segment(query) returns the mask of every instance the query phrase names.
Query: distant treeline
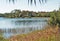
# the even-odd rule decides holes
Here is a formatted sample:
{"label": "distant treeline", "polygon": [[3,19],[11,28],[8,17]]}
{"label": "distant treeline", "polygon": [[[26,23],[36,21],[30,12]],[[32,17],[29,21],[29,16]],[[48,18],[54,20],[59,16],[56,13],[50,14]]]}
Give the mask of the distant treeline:
{"label": "distant treeline", "polygon": [[58,12],[60,11],[58,9],[58,11],[46,12],[39,12],[27,11],[23,11],[15,9],[16,10],[12,10],[10,13],[6,13],[2,14],[0,12],[0,17],[13,18],[20,18],[20,17],[24,18],[29,17],[27,18],[36,17],[50,17],[53,13]]}

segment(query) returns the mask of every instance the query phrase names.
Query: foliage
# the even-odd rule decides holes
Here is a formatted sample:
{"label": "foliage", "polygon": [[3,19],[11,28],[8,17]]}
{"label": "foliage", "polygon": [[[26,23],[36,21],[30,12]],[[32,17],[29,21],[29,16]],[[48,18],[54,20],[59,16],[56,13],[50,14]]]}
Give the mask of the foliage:
{"label": "foliage", "polygon": [[54,25],[58,25],[60,28],[60,11],[53,11],[50,17],[51,18],[49,22],[49,24]]}
{"label": "foliage", "polygon": [[16,9],[14,10],[13,10],[9,13],[0,14],[0,17],[13,18],[20,18],[20,17],[24,18],[29,17],[27,18],[36,17],[50,17],[50,12],[39,12],[27,11],[21,11]]}
{"label": "foliage", "polygon": [[[35,6],[37,1],[37,0],[28,0],[28,5],[30,3],[31,5],[34,1]],[[43,3],[47,1],[48,0],[38,0],[40,3]],[[16,0],[9,0],[9,2],[11,2],[15,3]]]}

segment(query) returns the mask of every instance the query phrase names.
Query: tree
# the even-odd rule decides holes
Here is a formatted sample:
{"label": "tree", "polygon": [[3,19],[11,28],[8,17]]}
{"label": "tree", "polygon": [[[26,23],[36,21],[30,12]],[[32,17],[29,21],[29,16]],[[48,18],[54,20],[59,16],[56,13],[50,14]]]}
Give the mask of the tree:
{"label": "tree", "polygon": [[56,11],[52,12],[52,13],[50,17],[51,18],[49,22],[49,24],[56,26],[57,24],[60,28],[60,11]]}

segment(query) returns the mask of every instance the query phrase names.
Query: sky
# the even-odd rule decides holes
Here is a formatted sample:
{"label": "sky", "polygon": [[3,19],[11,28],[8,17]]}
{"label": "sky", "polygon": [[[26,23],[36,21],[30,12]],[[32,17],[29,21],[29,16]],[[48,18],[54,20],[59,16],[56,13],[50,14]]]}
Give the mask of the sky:
{"label": "sky", "polygon": [[58,10],[60,5],[60,0],[47,0],[47,2],[45,3],[39,4],[38,0],[37,1],[37,5],[35,6],[34,4],[30,5],[28,5],[28,1],[26,0],[16,0],[16,3],[14,5],[11,1],[9,4],[8,0],[0,0],[0,13],[3,13],[10,12],[15,9],[23,10],[36,11],[36,12],[40,11],[44,11],[48,12],[49,11]]}

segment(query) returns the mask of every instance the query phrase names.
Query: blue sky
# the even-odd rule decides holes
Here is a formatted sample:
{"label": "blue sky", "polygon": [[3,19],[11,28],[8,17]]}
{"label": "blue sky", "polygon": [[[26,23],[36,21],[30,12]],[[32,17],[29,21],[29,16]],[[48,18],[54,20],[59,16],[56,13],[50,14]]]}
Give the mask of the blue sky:
{"label": "blue sky", "polygon": [[16,0],[18,1],[14,4],[11,2],[10,4],[8,1],[4,0],[0,0],[0,13],[10,12],[15,9],[26,10],[39,12],[37,11],[50,11],[57,10],[59,8],[60,0],[47,0],[47,3],[39,4],[38,0],[37,1],[37,5],[35,6],[34,4],[30,5],[28,5],[28,1],[26,0]]}

